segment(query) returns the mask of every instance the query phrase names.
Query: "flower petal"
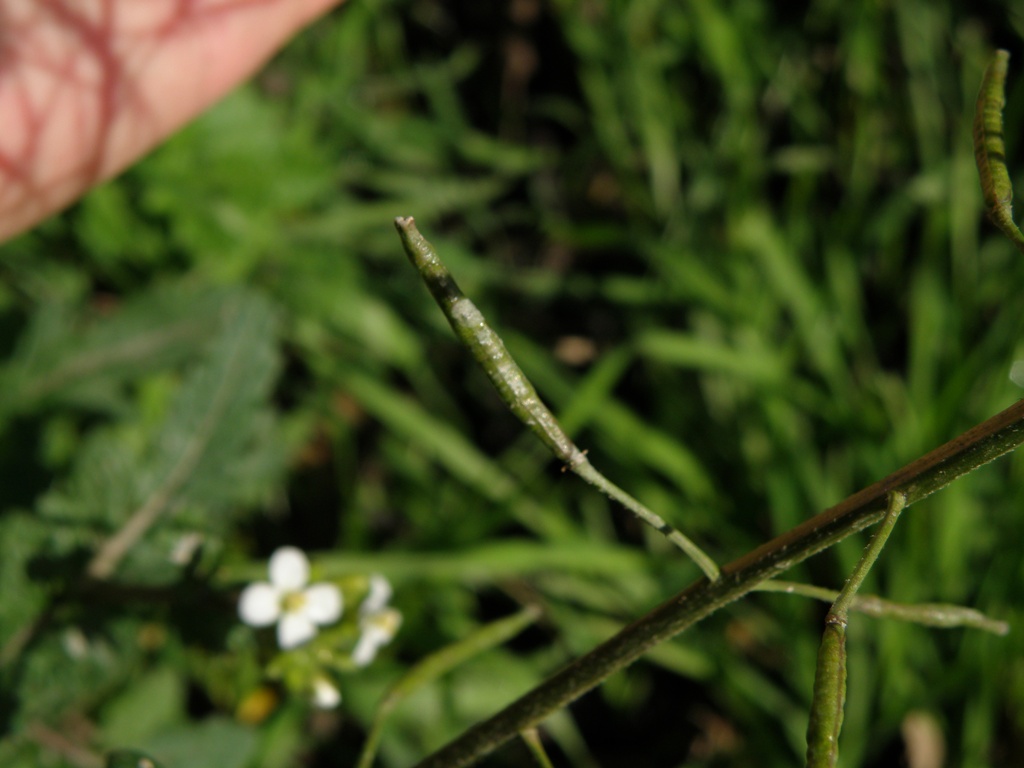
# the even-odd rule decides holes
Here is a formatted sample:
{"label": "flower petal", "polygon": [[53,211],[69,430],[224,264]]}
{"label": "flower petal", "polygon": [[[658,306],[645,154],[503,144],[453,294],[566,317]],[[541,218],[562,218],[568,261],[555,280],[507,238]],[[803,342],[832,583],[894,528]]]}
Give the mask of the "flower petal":
{"label": "flower petal", "polygon": [[250,626],[257,627],[267,626],[277,621],[281,613],[281,595],[278,589],[266,582],[257,582],[246,587],[240,595],[238,609],[241,620]]}
{"label": "flower petal", "polygon": [[278,644],[282,649],[287,650],[297,647],[311,640],[316,634],[316,626],[308,617],[301,613],[286,613],[281,618],[278,624],[277,631]]}
{"label": "flower petal", "polygon": [[334,584],[324,582],[311,585],[304,591],[305,601],[301,612],[313,622],[320,625],[326,625],[334,623],[341,617],[343,608],[343,598],[340,589]]}
{"label": "flower petal", "polygon": [[323,677],[317,677],[313,682],[313,702],[318,708],[325,709],[334,709],[341,701],[341,694],[338,688],[330,681]]}
{"label": "flower petal", "polygon": [[385,609],[374,614],[364,617],[361,622],[362,632],[356,645],[351,654],[352,661],[358,667],[366,666],[374,659],[380,647],[389,643],[397,632],[401,624],[402,617],[400,612],[394,609]]}
{"label": "flower petal", "polygon": [[378,612],[384,608],[392,595],[392,589],[390,584],[384,576],[376,574],[370,577],[369,590],[360,607],[360,613],[365,615]]}
{"label": "flower petal", "polygon": [[356,645],[351,654],[351,658],[356,667],[364,667],[370,664],[376,657],[379,647],[383,644],[375,634],[369,632],[365,632],[360,636]]}
{"label": "flower petal", "polygon": [[310,568],[308,559],[303,551],[295,547],[287,546],[278,549],[271,555],[269,562],[269,573],[271,583],[280,590],[287,591],[295,591],[301,589],[308,581]]}

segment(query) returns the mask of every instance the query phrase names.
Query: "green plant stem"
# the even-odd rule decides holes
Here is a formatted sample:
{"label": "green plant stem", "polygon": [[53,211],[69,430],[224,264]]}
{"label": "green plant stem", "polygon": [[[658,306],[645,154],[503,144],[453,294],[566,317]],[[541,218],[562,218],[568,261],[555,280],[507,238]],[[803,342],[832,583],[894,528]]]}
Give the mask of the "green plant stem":
{"label": "green plant stem", "polygon": [[539,607],[530,605],[524,608],[517,613],[484,626],[457,642],[445,647],[421,660],[387,690],[378,704],[371,727],[356,768],[371,768],[388,719],[396,707],[417,690],[481,653],[509,640],[539,618],[541,614]]}
{"label": "green plant stem", "polygon": [[432,246],[417,229],[412,217],[397,217],[395,224],[407,254],[460,341],[467,347],[484,370],[513,414],[543,442],[576,475],[622,505],[639,519],[658,531],[690,557],[712,582],[719,577],[719,570],[715,562],[686,536],[599,473],[564,431],[553,414],[540,399],[532,385],[478,309],[462,292]]}
{"label": "green plant stem", "polygon": [[[938,603],[916,603],[912,604],[898,603],[872,595],[857,595],[850,606],[850,610],[872,617],[896,619],[935,628],[972,628],[1003,636],[1009,633],[1009,623],[988,617],[976,609],[958,605]],[[802,583],[773,580],[756,585],[753,591],[793,594],[829,603],[834,602],[839,595],[839,591]]]}
{"label": "green plant stem", "polygon": [[839,754],[838,743],[845,707],[847,671],[846,636],[849,610],[861,585],[884,547],[899,516],[906,504],[906,497],[900,492],[891,492],[889,496],[887,511],[881,523],[827,615],[818,654],[807,740],[807,768],[832,768],[836,764]]}
{"label": "green plant stem", "polygon": [[520,735],[534,759],[539,768],[554,768],[553,764],[545,751],[538,731],[534,728],[524,730]]}
{"label": "green plant stem", "polygon": [[892,474],[723,567],[719,580],[701,579],[628,626],[590,652],[572,662],[500,712],[473,727],[418,764],[418,768],[456,768],[470,764],[525,729],[534,726],[643,655],[648,649],[678,634],[725,605],[747,594],[758,584],[777,575],[822,550],[878,521],[885,513],[890,492],[904,493],[908,507],[979,467],[1018,447],[1024,440],[1024,400],[1019,402]]}

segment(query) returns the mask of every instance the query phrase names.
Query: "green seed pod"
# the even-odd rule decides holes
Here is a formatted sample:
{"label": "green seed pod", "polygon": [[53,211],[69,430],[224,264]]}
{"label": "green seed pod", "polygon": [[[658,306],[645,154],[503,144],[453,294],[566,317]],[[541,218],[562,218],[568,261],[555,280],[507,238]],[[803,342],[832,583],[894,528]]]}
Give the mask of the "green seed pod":
{"label": "green seed pod", "polygon": [[998,50],[985,71],[976,106],[974,125],[974,144],[976,160],[987,211],[990,218],[1020,251],[1024,252],[1024,236],[1014,222],[1012,215],[1012,186],[1007,168],[1002,114],[1005,103],[1005,82],[1008,70],[1009,54],[1006,50]]}
{"label": "green seed pod", "polygon": [[689,556],[712,582],[719,577],[719,569],[713,560],[683,534],[609,481],[596,470],[560,426],[554,415],[541,400],[533,386],[508,352],[499,336],[488,324],[480,311],[462,292],[432,246],[417,229],[412,217],[397,217],[395,223],[408,257],[417,270],[457,336],[485,371],[511,412],[546,445],[570,470],[633,513],[636,517],[662,534]]}

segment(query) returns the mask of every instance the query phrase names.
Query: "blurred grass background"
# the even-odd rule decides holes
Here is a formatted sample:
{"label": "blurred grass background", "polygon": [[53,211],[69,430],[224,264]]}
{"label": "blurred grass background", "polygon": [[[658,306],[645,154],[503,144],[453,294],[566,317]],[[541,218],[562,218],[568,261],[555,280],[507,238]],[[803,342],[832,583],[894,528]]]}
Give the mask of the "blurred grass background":
{"label": "blurred grass background", "polygon": [[[188,740],[190,766],[350,765],[380,691],[412,662],[527,601],[542,601],[545,619],[508,648],[486,654],[403,705],[385,736],[381,765],[407,766],[696,578],[694,566],[567,474],[517,425],[457,344],[402,253],[391,219],[411,214],[597,467],[726,562],[926,452],[1021,397],[1010,367],[1024,356],[1024,260],[984,221],[970,138],[974,100],[992,48],[1012,50],[1006,121],[1010,173],[1021,189],[1024,14],[1016,3],[837,3],[514,0],[502,4],[367,0],[352,2],[303,33],[256,78],[124,175],[0,252],[0,334],[13,371],[44,308],[60,307],[66,335],[172,289],[203,297],[244,286],[273,307],[282,369],[272,400],[280,471],[231,504],[215,560],[228,574],[262,577],[264,556],[284,542],[308,548],[328,574],[379,571],[391,577],[406,624],[387,657],[344,683],[344,715],[316,715],[288,702],[259,728],[242,728],[226,717],[245,692],[224,643],[233,606],[206,598],[202,631],[174,611],[103,631],[122,657],[95,681],[63,678],[61,695],[35,701],[23,670],[5,705],[7,765],[88,765],[44,736],[74,723],[91,748]],[[865,589],[899,601],[962,602],[1012,623],[1007,639],[854,618],[843,764],[898,765],[910,742],[943,742],[949,766],[1015,766],[1024,747],[1024,568],[1018,551],[1024,502],[1024,458],[1011,456],[930,498],[903,518]],[[823,607],[791,596],[762,594],[740,602],[656,651],[548,724],[559,766],[787,766],[800,762]],[[159,402],[181,360],[138,356],[121,375],[121,394],[11,399],[2,411],[3,513],[8,520],[71,488],[76,457],[93,434]],[[837,588],[852,567],[865,540],[856,538],[800,567],[791,576]],[[510,745],[484,764],[526,765],[525,750]],[[7,595],[35,588],[6,567]],[[157,626],[163,639],[140,649],[139,628]],[[24,652],[52,669],[42,641]],[[56,621],[54,637],[81,618]],[[126,714],[151,709],[141,725]]]}

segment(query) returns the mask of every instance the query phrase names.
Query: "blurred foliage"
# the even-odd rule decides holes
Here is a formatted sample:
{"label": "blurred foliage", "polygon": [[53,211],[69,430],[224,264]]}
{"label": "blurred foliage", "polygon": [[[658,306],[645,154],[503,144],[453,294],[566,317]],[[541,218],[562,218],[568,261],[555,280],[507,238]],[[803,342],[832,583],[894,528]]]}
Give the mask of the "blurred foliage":
{"label": "blurred foliage", "polygon": [[[536,628],[421,688],[397,708],[382,738],[380,765],[406,766],[696,578],[694,566],[554,465],[507,413],[456,343],[401,252],[391,218],[411,214],[598,468],[726,562],[940,444],[1021,396],[1007,372],[1024,354],[1024,262],[984,219],[970,140],[974,99],[992,47],[1012,50],[1006,121],[1010,172],[1021,189],[1024,15],[1014,3],[670,2],[666,0],[512,0],[504,4],[361,0],[314,24],[249,83],[122,176],[0,251],[0,552],[0,765],[99,766],[107,749],[137,746],[169,768],[352,764],[382,692],[416,661],[535,600],[546,610]],[[557,766],[793,765],[801,756],[823,608],[792,596],[756,594],[661,648],[544,726]],[[922,731],[944,743],[949,765],[1013,765],[1024,747],[1024,651],[1018,631],[1005,638],[856,618],[851,624],[844,764],[892,766]],[[256,726],[232,716],[261,681],[253,634],[234,619],[237,588],[264,573],[264,556],[284,542],[307,548],[324,574],[384,572],[394,583],[405,626],[382,660],[345,680],[343,714],[312,713],[307,703],[285,698]],[[961,602],[1020,625],[1024,571],[1015,545],[1024,501],[1024,458],[1011,455],[905,514],[865,588],[899,601]],[[798,569],[792,576],[837,587],[855,563],[863,541],[849,541]],[[150,523],[99,582],[82,579],[114,535],[140,514]],[[488,766],[524,764],[519,744],[488,758]]]}

